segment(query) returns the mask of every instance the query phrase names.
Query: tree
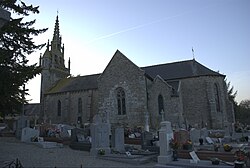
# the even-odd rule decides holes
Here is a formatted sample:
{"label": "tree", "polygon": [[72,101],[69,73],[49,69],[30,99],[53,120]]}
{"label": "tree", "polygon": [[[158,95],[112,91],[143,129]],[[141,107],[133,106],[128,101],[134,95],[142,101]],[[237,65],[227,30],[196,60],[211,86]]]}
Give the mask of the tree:
{"label": "tree", "polygon": [[238,104],[237,103],[235,99],[237,95],[237,91],[234,92],[234,87],[229,85],[231,85],[231,82],[227,82],[227,79],[225,79],[226,86],[227,90],[227,94],[230,101],[232,102],[234,111],[236,112]]}
{"label": "tree", "polygon": [[250,109],[250,99],[245,99],[247,100],[242,100],[239,105],[240,106],[246,109]]}
{"label": "tree", "polygon": [[250,100],[246,99],[248,100],[242,100],[239,105],[238,105],[236,109],[235,118],[239,121],[241,122],[239,123],[250,124],[250,119],[249,121],[250,115]]}
{"label": "tree", "polygon": [[227,79],[225,79],[227,90],[228,97],[229,99],[233,104],[237,104],[237,101],[236,103],[235,99],[237,95],[237,91],[234,92],[234,87],[232,86],[231,88],[230,84],[231,86],[231,82],[227,82]]}
{"label": "tree", "polygon": [[41,49],[45,44],[34,44],[33,37],[45,32],[48,28],[39,29],[35,29],[33,26],[36,20],[24,22],[23,18],[30,15],[30,13],[37,14],[39,13],[38,6],[34,7],[31,5],[26,5],[23,1],[11,0],[0,0],[0,7],[13,13],[15,13],[18,18],[10,18],[10,21],[5,24],[0,30],[0,95],[0,112],[2,117],[5,117],[5,115],[20,112],[20,108],[22,103],[27,101],[23,99],[24,95],[28,95],[27,90],[23,90],[23,85],[42,71],[37,64],[28,65],[28,61],[27,56],[37,50]]}

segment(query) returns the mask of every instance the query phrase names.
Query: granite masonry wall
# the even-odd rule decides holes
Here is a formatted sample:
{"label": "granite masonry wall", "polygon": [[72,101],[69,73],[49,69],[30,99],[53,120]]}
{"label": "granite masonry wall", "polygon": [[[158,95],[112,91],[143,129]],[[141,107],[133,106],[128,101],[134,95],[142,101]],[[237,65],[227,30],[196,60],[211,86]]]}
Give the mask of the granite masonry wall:
{"label": "granite masonry wall", "polygon": [[159,95],[162,95],[163,99],[164,113],[164,120],[169,121],[174,125],[178,125],[179,126],[183,123],[182,110],[182,105],[179,96],[173,96],[172,87],[160,77],[158,75],[150,85],[149,83],[148,91],[149,95],[148,102],[148,110],[150,115],[151,123],[151,128],[155,129],[159,129],[162,118],[161,114],[159,113],[158,98]]}
{"label": "granite masonry wall", "polygon": [[[144,71],[143,71],[128,59],[121,53],[117,51],[104,71],[98,80],[99,102],[99,112],[108,115],[106,116],[110,119],[110,123],[114,125],[119,125],[124,126],[129,125],[130,127],[139,126],[144,126],[144,120],[145,120],[144,116],[146,112],[147,108],[147,102],[146,104],[147,98],[146,87],[146,80],[144,75]],[[118,88],[122,88],[125,93],[126,115],[118,115],[117,101],[116,90]]]}
{"label": "granite masonry wall", "polygon": [[[228,116],[229,112],[227,107],[230,103],[228,100],[225,86],[224,77],[222,76],[202,76],[200,77],[183,79],[181,80],[182,84],[181,90],[183,103],[183,115],[187,123],[195,127],[199,127],[206,126],[209,128],[215,128],[213,129],[223,128],[225,122],[226,122],[231,118]],[[215,91],[214,87],[215,83],[218,86],[219,96],[220,111],[217,111],[216,104],[215,95]]]}
{"label": "granite masonry wall", "polygon": [[[78,120],[78,116],[82,118],[82,124],[91,122],[91,121],[93,117],[97,112],[98,102],[98,91],[96,90],[84,90],[86,91],[71,92],[55,94],[52,94],[46,95],[45,100],[45,107],[44,112],[46,116],[47,120],[47,122],[52,121],[50,122],[55,123],[76,124]],[[82,108],[81,113],[79,113],[78,108],[78,101],[80,97],[82,101]],[[62,101],[61,102],[61,116],[57,116],[58,110],[58,100]]]}

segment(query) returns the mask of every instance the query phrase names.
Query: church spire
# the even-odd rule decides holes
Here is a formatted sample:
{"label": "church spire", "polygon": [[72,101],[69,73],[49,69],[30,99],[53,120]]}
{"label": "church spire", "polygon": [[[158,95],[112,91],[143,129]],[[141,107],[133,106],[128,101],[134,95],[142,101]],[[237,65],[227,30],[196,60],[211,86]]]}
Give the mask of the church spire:
{"label": "church spire", "polygon": [[52,40],[53,46],[54,47],[60,50],[61,48],[61,39],[59,27],[59,20],[58,15],[57,13],[55,24],[53,38]]}
{"label": "church spire", "polygon": [[58,16],[57,14],[56,19],[54,30],[53,41],[58,41],[60,37],[59,25],[59,21]]}

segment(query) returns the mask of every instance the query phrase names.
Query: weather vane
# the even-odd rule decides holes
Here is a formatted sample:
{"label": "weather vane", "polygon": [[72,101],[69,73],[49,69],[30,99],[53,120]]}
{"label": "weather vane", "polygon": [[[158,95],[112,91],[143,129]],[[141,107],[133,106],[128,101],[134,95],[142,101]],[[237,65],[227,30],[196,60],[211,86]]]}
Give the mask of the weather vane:
{"label": "weather vane", "polygon": [[193,46],[192,49],[193,59],[195,59],[194,52]]}

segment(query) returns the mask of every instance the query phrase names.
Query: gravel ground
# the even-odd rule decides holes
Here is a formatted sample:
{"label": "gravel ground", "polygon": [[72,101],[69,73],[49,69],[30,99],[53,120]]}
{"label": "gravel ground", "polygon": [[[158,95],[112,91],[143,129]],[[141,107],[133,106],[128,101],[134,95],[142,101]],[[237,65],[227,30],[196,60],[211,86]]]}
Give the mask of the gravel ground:
{"label": "gravel ground", "polygon": [[2,167],[4,162],[13,160],[17,158],[20,160],[21,164],[25,167],[82,167],[139,167],[154,167],[157,162],[152,162],[145,164],[136,166],[134,165],[123,163],[118,162],[99,159],[90,155],[89,152],[73,150],[67,146],[65,146],[62,148],[44,149],[37,146],[33,144],[20,142],[20,141],[13,137],[0,137],[0,167]]}

